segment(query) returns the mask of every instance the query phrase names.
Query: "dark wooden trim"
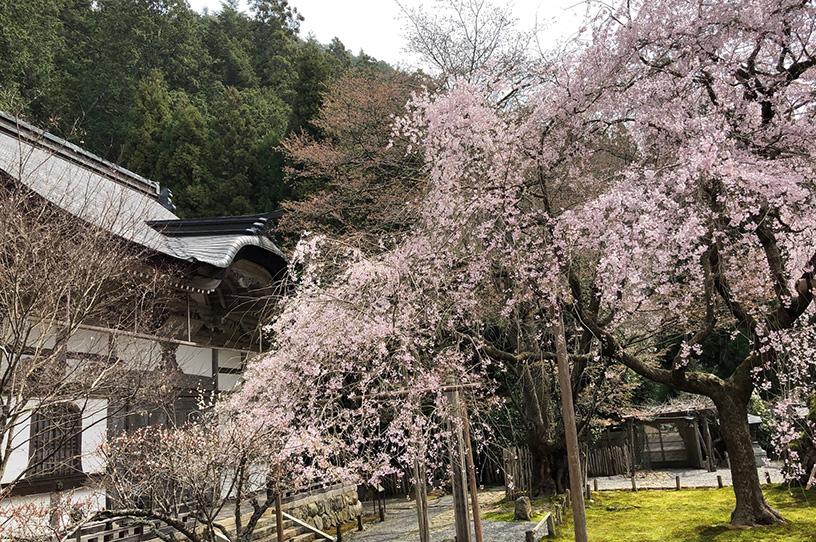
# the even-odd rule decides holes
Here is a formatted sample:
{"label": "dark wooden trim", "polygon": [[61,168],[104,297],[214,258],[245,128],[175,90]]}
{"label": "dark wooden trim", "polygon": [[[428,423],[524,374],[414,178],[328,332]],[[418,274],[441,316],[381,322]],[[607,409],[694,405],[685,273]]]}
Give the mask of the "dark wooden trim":
{"label": "dark wooden trim", "polygon": [[60,476],[52,478],[46,478],[24,479],[14,484],[2,484],[2,489],[5,490],[11,486],[10,496],[25,496],[43,493],[50,493],[65,490],[69,490],[84,486],[86,482],[90,479],[89,475],[85,473],[69,476]]}

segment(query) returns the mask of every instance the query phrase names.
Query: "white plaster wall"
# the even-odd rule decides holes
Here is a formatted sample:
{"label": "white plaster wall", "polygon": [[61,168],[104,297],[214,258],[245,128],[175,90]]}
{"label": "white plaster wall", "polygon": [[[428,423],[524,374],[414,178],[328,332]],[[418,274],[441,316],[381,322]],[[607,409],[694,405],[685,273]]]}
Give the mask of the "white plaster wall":
{"label": "white plaster wall", "polygon": [[60,326],[57,322],[49,326],[42,324],[33,327],[29,336],[27,346],[46,348],[50,349],[54,347],[56,342],[55,340],[56,334]]}
{"label": "white plaster wall", "polygon": [[243,356],[242,352],[233,350],[221,349],[218,352],[218,363],[219,367],[235,369],[241,369],[243,361]]}
{"label": "white plaster wall", "polygon": [[[241,369],[243,365],[243,356],[242,352],[233,350],[222,349],[218,351],[218,368]],[[220,391],[229,391],[235,389],[239,383],[241,378],[240,374],[226,374],[220,373],[218,376],[218,387]]]}
{"label": "white plaster wall", "polygon": [[161,361],[161,348],[158,342],[151,340],[142,338],[120,335],[115,336],[115,352],[118,357],[130,363],[133,369],[151,370],[157,368]]}
{"label": "white plaster wall", "polygon": [[241,375],[223,374],[218,374],[218,385],[219,391],[229,391],[235,389],[238,385],[240,381]]}
{"label": "white plaster wall", "polygon": [[212,376],[212,349],[208,348],[195,347],[186,345],[179,345],[176,354],[176,360],[184,373],[189,374],[203,376]]}
{"label": "white plaster wall", "polygon": [[109,354],[110,336],[108,333],[99,331],[84,329],[80,329],[68,338],[68,351],[103,355]]}
{"label": "white plaster wall", "polygon": [[[36,534],[38,526],[42,526],[42,532],[48,533],[49,517],[51,506],[51,494],[44,493],[27,496],[16,496],[0,500],[0,523],[2,527],[0,533],[13,535],[21,533],[26,534]],[[64,501],[62,508],[67,512],[72,505],[80,506],[84,509],[95,510],[105,509],[105,493],[98,490],[82,487],[74,490],[61,492],[61,496]],[[17,509],[16,515],[13,509]]]}
{"label": "white plaster wall", "polygon": [[31,419],[30,415],[25,415],[18,422],[10,432],[3,435],[3,446],[5,446],[10,435],[14,449],[13,449],[9,457],[5,471],[2,477],[2,483],[8,483],[18,478],[25,470],[28,466],[29,451],[30,425]]}
{"label": "white plaster wall", "polygon": [[[84,472],[89,474],[103,472],[105,465],[98,448],[106,441],[107,433],[108,401],[104,399],[94,399],[88,401],[84,408],[82,425],[83,429],[82,438],[82,468]],[[78,404],[79,409],[83,408],[83,404]]]}

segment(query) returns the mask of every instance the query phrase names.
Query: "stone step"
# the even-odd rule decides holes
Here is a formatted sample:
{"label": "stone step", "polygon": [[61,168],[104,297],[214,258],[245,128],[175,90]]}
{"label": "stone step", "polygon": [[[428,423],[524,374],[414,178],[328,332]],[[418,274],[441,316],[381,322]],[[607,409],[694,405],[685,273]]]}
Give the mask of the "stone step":
{"label": "stone step", "polygon": [[[312,541],[317,542],[326,540],[325,538],[319,537],[314,533],[310,531],[305,527],[299,525],[295,525],[291,520],[284,520],[284,526],[283,537],[285,542],[308,542]],[[265,524],[254,531],[256,535],[263,528],[262,534],[259,537],[253,536],[254,542],[278,542],[277,534],[274,522],[270,526]]]}
{"label": "stone step", "polygon": [[[257,540],[276,533],[276,522],[273,517],[271,521],[267,518],[257,525],[253,533],[252,539]],[[285,520],[282,522],[284,533],[293,528],[294,522],[290,520]]]}

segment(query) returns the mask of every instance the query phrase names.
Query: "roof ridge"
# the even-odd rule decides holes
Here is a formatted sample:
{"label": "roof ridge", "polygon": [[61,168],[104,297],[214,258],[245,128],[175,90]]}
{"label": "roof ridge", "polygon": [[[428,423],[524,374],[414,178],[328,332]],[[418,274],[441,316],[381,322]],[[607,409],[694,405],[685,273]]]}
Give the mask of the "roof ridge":
{"label": "roof ridge", "polygon": [[21,139],[34,146],[47,150],[64,159],[120,184],[141,192],[158,200],[161,193],[160,185],[133,172],[106,160],[99,156],[77,146],[42,129],[36,127],[20,119],[0,110],[0,131]]}

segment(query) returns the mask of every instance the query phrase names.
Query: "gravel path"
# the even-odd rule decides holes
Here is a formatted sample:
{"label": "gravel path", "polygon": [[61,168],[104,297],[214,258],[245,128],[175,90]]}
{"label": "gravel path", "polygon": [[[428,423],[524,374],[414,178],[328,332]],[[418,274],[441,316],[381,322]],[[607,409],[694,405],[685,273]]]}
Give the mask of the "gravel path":
{"label": "gravel path", "polygon": [[[361,532],[351,532],[344,534],[344,539],[356,542],[419,542],[416,509],[414,503],[403,499],[389,499],[386,504],[387,515],[385,521],[366,524],[365,530]],[[723,469],[710,473],[701,469],[678,469],[665,471],[640,472],[635,476],[638,489],[666,489],[675,487],[675,477],[680,475],[682,487],[717,487],[717,475],[721,476],[725,486],[731,486],[731,473],[729,469]],[[431,542],[441,542],[454,539],[455,532],[452,497],[447,495],[440,498],[428,501],[428,511],[431,529]],[[524,542],[525,532],[535,526],[536,522],[513,522],[491,521],[482,519],[484,539],[490,542]],[[631,489],[631,479],[626,476],[597,477],[599,490]],[[771,467],[767,468],[762,467],[758,469],[761,482],[766,482],[766,472],[773,483],[779,483],[783,481],[778,468]],[[480,499],[490,502],[495,502],[504,496],[503,489],[489,492],[480,493]],[[371,504],[365,502],[367,512]],[[594,486],[594,479],[590,479],[590,485]]]}
{"label": "gravel path", "polygon": [[[413,501],[397,500],[389,500],[386,504],[386,521],[367,524],[364,531],[345,534],[343,539],[355,542],[419,542],[416,508]],[[441,542],[454,539],[455,533],[455,525],[452,496],[448,495],[428,501],[428,512],[431,534],[431,542]],[[525,532],[535,526],[537,522],[515,522],[491,521],[483,519],[482,524],[484,539],[491,542],[524,542]],[[504,496],[504,492],[502,490],[488,493],[480,493],[480,498],[490,498],[495,494],[497,500]]]}
{"label": "gravel path", "polygon": [[[675,488],[675,477],[680,475],[682,487],[692,488],[703,487],[717,487],[717,476],[721,476],[725,486],[732,486],[731,471],[728,469],[719,469],[713,473],[702,469],[676,469],[674,470],[660,471],[638,472],[636,476],[636,484],[639,489],[666,489]],[[607,477],[597,477],[598,490],[631,489],[631,478],[624,475]],[[772,483],[780,483],[784,481],[778,466],[772,466],[767,468],[763,467],[757,468],[761,483],[767,482],[766,472]],[[594,487],[594,479],[590,479],[590,484]]]}

